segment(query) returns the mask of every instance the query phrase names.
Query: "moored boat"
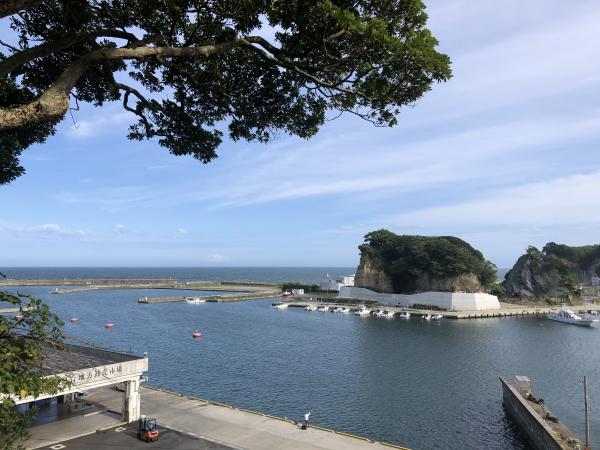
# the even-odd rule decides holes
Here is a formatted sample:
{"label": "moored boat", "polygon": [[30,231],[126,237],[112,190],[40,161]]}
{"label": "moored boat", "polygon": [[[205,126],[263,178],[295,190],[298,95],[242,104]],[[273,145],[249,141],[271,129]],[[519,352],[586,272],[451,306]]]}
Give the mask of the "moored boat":
{"label": "moored boat", "polygon": [[382,317],[387,318],[394,318],[395,316],[395,312],[391,310],[384,310],[382,316]]}
{"label": "moored boat", "polygon": [[307,305],[304,309],[308,311],[317,311],[317,306],[313,305]]}
{"label": "moored boat", "polygon": [[318,312],[328,312],[330,310],[329,306],[322,306],[317,309]]}
{"label": "moored boat", "polygon": [[370,310],[364,305],[359,305],[358,309],[354,312],[355,315],[366,316],[371,314],[371,310]]}
{"label": "moored boat", "polygon": [[383,317],[384,311],[378,308],[371,313],[376,317]]}
{"label": "moored boat", "polygon": [[562,309],[557,312],[547,313],[546,316],[549,319],[561,322],[566,323],[583,326],[592,326],[596,322],[598,322],[598,319],[590,319],[584,318],[579,315],[568,309]]}
{"label": "moored boat", "polygon": [[350,308],[349,308],[345,306],[341,306],[334,309],[333,312],[340,313],[349,313],[351,312]]}
{"label": "moored boat", "polygon": [[428,313],[427,313],[422,316],[423,321],[424,320],[425,320],[429,321],[432,320],[432,315]]}
{"label": "moored boat", "polygon": [[281,302],[277,302],[272,304],[272,306],[276,309],[285,309],[289,307],[288,303]]}
{"label": "moored boat", "polygon": [[434,313],[431,317],[432,320],[436,320],[438,321],[443,319],[445,317],[441,314],[437,313],[435,315]]}
{"label": "moored boat", "polygon": [[411,315],[410,312],[404,310],[399,313],[398,316],[399,317],[403,319],[409,319]]}
{"label": "moored boat", "polygon": [[201,299],[197,297],[193,298],[188,298],[186,299],[186,303],[191,304],[196,304],[205,303],[206,301],[206,299]]}

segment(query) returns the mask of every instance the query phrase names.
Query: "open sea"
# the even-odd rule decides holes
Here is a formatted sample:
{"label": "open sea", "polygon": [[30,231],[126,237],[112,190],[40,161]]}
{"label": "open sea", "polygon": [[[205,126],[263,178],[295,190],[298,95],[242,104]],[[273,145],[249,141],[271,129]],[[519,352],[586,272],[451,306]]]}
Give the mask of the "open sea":
{"label": "open sea", "polygon": [[[504,414],[499,376],[527,375],[533,380],[535,393],[579,436],[583,438],[583,390],[580,381],[583,375],[589,376],[592,444],[600,445],[600,330],[557,323],[540,318],[503,318],[423,323],[420,319],[392,320],[304,311],[300,309],[274,310],[269,300],[191,305],[185,303],[137,304],[138,296],[169,295],[169,290],[99,290],[51,296],[54,286],[21,287],[17,290],[44,299],[66,323],[65,332],[75,341],[138,354],[149,352],[149,384],[167,389],[297,420],[309,409],[312,423],[418,449],[529,449],[521,434]],[[39,268],[0,270],[11,278],[159,278],[264,281],[319,282],[325,274],[352,274],[355,268]],[[201,330],[205,337],[195,340],[190,336],[195,329]],[[76,326],[67,321],[72,315],[80,318]],[[103,327],[108,320],[115,324],[111,331]]]}

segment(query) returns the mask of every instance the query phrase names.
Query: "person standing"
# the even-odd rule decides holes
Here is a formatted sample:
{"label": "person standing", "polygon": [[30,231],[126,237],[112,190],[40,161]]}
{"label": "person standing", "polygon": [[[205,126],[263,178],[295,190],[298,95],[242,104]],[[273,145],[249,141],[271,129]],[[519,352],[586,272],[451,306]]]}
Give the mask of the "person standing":
{"label": "person standing", "polygon": [[304,429],[308,429],[309,423],[309,418],[311,413],[309,410],[304,416]]}

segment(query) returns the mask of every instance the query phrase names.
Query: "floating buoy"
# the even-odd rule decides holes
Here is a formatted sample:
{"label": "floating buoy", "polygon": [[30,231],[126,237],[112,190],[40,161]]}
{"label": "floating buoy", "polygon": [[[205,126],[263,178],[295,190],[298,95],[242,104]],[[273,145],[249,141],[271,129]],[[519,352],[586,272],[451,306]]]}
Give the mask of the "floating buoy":
{"label": "floating buoy", "polygon": [[16,315],[15,318],[17,321],[21,321],[23,318],[23,316],[21,315]]}
{"label": "floating buoy", "polygon": [[202,333],[200,331],[196,330],[193,334],[193,338],[197,338],[202,337]]}
{"label": "floating buoy", "polygon": [[113,327],[113,323],[106,323],[105,326],[105,328],[110,329]]}
{"label": "floating buoy", "polygon": [[73,324],[78,322],[78,318],[76,317],[72,317],[70,320],[71,324],[72,322]]}

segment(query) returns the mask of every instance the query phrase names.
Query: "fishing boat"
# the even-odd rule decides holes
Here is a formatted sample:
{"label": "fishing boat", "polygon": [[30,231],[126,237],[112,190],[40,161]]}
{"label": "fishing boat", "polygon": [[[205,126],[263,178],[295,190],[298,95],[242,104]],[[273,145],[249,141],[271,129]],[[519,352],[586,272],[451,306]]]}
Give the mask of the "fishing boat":
{"label": "fishing boat", "polygon": [[71,319],[70,317],[70,322],[74,324],[78,322],[78,318],[76,317],[72,317]]}
{"label": "fishing boat", "polygon": [[383,317],[384,311],[378,308],[379,309],[374,310],[372,314],[373,315],[376,317]]}
{"label": "fishing boat", "polygon": [[202,333],[200,331],[196,330],[192,335],[193,338],[198,338],[202,337]]}
{"label": "fishing boat", "polygon": [[317,306],[313,305],[307,305],[304,309],[308,311],[317,311]]}
{"label": "fishing boat", "polygon": [[422,316],[423,321],[424,320],[425,320],[429,321],[432,320],[432,315],[429,313],[427,313]]}
{"label": "fishing boat", "polygon": [[317,309],[318,312],[328,312],[330,310],[329,306],[322,306]]}
{"label": "fishing boat", "polygon": [[113,327],[113,323],[109,323],[111,322],[105,324],[105,328],[110,329],[114,328]]}
{"label": "fishing boat", "polygon": [[588,319],[584,318],[579,315],[568,309],[562,309],[558,312],[547,313],[546,316],[549,319],[557,321],[576,325],[585,326],[592,326],[596,322],[598,322],[598,319]]}
{"label": "fishing boat", "polygon": [[409,319],[411,315],[409,311],[403,310],[398,314],[398,318],[399,317],[403,319]]}
{"label": "fishing boat", "polygon": [[358,309],[354,312],[355,315],[366,316],[371,314],[371,310],[367,309],[365,305],[359,305]]}
{"label": "fishing boat", "polygon": [[387,318],[394,318],[395,316],[395,312],[391,310],[384,310],[382,316],[382,317]]}
{"label": "fishing boat", "polygon": [[206,301],[206,299],[202,299],[197,297],[193,298],[188,298],[186,299],[186,303],[191,304],[196,304],[205,303]]}
{"label": "fishing boat", "polygon": [[272,306],[276,309],[287,309],[289,305],[287,304],[289,303],[280,302],[277,302],[272,304]]}
{"label": "fishing boat", "polygon": [[345,313],[343,314],[349,313],[351,312],[350,308],[349,308],[345,306],[343,306],[335,308],[333,312],[340,313]]}
{"label": "fishing boat", "polygon": [[445,317],[441,314],[437,313],[431,316],[431,319],[434,320],[438,321],[443,319]]}

